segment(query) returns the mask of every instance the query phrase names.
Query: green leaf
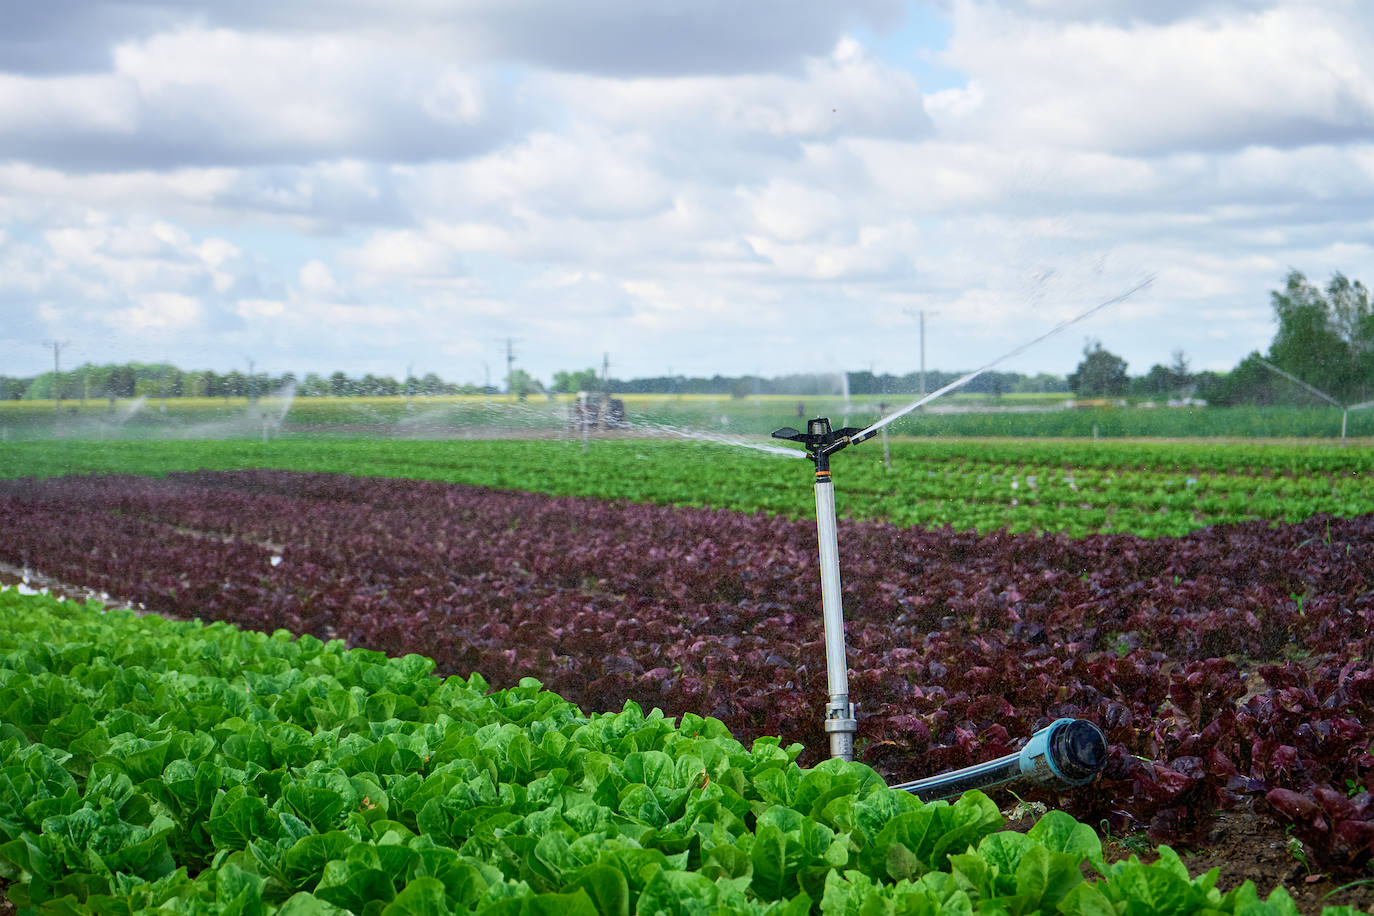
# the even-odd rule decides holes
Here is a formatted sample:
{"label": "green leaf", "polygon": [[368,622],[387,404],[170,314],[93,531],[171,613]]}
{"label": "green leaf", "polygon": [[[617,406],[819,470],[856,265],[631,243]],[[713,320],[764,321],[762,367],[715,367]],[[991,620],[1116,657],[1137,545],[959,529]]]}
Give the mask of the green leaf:
{"label": "green leaf", "polygon": [[325,832],[341,825],[343,812],[348,800],[345,796],[341,795],[337,787],[322,785],[314,785],[303,782],[292,782],[287,785],[282,794],[283,801],[302,819],[308,823],[318,832]]}
{"label": "green leaf", "polygon": [[262,898],[263,879],[232,864],[227,864],[213,873],[219,912],[228,916],[262,916],[266,911]]}
{"label": "green leaf", "polygon": [[444,884],[435,877],[418,877],[411,880],[382,911],[382,916],[447,916],[451,911],[447,902]]}
{"label": "green leaf", "polygon": [[1022,857],[1015,871],[1015,892],[1030,904],[1046,910],[1053,909],[1072,889],[1083,881],[1079,868],[1080,858],[1066,853],[1052,851],[1033,843]]}
{"label": "green leaf", "polygon": [[1011,876],[1016,870],[1023,857],[1030,848],[1037,845],[1028,836],[1008,831],[1002,831],[985,836],[977,845],[977,852],[985,861],[990,868],[1003,875]]}
{"label": "green leaf", "polygon": [[717,902],[719,894],[714,882],[697,873],[672,870],[660,870],[649,881],[639,898],[635,913],[648,916],[709,916]]}
{"label": "green leaf", "polygon": [[341,909],[306,892],[298,892],[283,903],[275,912],[275,916],[348,916],[347,911]]}
{"label": "green leaf", "polygon": [[884,867],[885,873],[894,880],[909,880],[920,876],[925,870],[914,852],[901,842],[895,842],[888,846]]}
{"label": "green leaf", "polygon": [[248,794],[244,786],[235,786],[217,798],[211,810],[208,827],[212,840],[217,848],[223,850],[235,850],[246,849],[249,843],[256,839],[275,840],[279,821],[269,810],[263,799]]}
{"label": "green leaf", "polygon": [[624,873],[618,869],[607,865],[592,865],[582,871],[563,891],[572,891],[580,889],[586,893],[600,916],[629,916],[630,908],[630,896],[629,887]]}
{"label": "green leaf", "polygon": [[1084,882],[1074,887],[1058,905],[1058,911],[1066,916],[1121,916],[1109,898],[1100,891],[1096,885]]}
{"label": "green leaf", "polygon": [[383,903],[389,902],[396,896],[392,877],[378,868],[371,868],[344,861],[335,860],[326,864],[319,883],[313,892],[316,896],[345,909],[360,913],[368,903],[375,901]]}
{"label": "green leaf", "polygon": [[1065,812],[1051,809],[1028,831],[1027,835],[1051,851],[1061,852],[1079,856],[1090,861],[1100,860],[1102,853],[1101,841],[1092,828],[1077,821]]}
{"label": "green leaf", "polygon": [[950,875],[957,885],[976,897],[992,897],[997,895],[996,884],[997,875],[982,855],[976,852],[949,855],[948,860],[950,867]]}
{"label": "green leaf", "polygon": [[283,868],[292,888],[303,889],[317,879],[328,862],[346,857],[350,849],[358,842],[343,832],[332,831],[324,834],[310,834],[296,841],[287,851],[283,860]]}
{"label": "green leaf", "polygon": [[617,810],[624,816],[656,828],[664,827],[669,821],[669,817],[660,804],[652,788],[642,784],[630,784],[621,793]]}
{"label": "green leaf", "polygon": [[790,896],[798,887],[795,877],[797,863],[788,859],[787,840],[782,830],[772,824],[763,824],[756,831],[750,851],[750,860],[752,868],[751,889],[763,900],[779,900]]}
{"label": "green leaf", "polygon": [[1104,880],[1108,893],[1115,899],[1127,902],[1132,911],[1163,915],[1188,913],[1196,900],[1193,887],[1168,866],[1144,865],[1132,862],[1124,864],[1119,870]]}

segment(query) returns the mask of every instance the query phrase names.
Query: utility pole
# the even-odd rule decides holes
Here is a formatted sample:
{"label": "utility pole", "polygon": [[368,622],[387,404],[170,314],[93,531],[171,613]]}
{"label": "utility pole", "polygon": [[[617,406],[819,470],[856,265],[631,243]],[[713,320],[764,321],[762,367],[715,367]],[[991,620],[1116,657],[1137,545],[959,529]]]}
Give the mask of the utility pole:
{"label": "utility pole", "polygon": [[503,339],[505,344],[507,371],[506,376],[507,394],[514,394],[513,384],[513,376],[515,357],[514,345],[518,340],[514,338],[508,337]]}
{"label": "utility pole", "polygon": [[920,353],[920,367],[919,394],[923,396],[926,392],[925,365],[925,311],[921,309],[919,321]]}
{"label": "utility pole", "polygon": [[[918,316],[920,365],[919,376],[919,394],[923,396],[926,394],[925,326],[926,310],[919,310],[915,311],[909,309],[904,310],[908,316]],[[938,314],[938,312],[931,312],[931,314]]]}
{"label": "utility pole", "polygon": [[255,362],[251,357],[248,361],[249,372],[248,377],[248,398],[250,404],[256,403],[256,396],[254,378],[254,370]]}
{"label": "utility pole", "polygon": [[61,387],[60,364],[60,349],[69,343],[68,341],[46,340],[43,345],[53,348],[54,364],[54,385],[55,415],[60,417]]}
{"label": "utility pole", "polygon": [[603,351],[602,386],[604,391],[609,395],[609,356],[608,351]]}

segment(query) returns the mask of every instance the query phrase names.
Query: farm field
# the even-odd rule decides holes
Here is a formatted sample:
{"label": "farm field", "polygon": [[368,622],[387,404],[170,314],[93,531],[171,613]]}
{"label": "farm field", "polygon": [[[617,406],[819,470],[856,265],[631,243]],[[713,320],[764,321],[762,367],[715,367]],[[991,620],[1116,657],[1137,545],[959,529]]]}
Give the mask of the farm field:
{"label": "farm field", "polygon": [[[429,482],[281,472],[174,473],[164,480],[101,477],[17,481],[2,490],[0,526],[18,534],[0,559],[170,612],[307,633],[391,652],[422,651],[454,674],[477,670],[501,687],[529,674],[588,710],[617,709],[627,698],[670,713],[718,716],[738,738],[774,734],[818,748],[824,687],[813,525],[806,520],[808,465],[742,450],[619,441],[580,446],[569,443],[336,443],[200,444],[202,459],[222,446],[226,466],[246,463],[249,445],[278,463],[318,461],[321,470],[463,479],[514,489],[542,473],[545,488],[589,489],[598,499],[558,498]],[[1282,847],[1260,882],[1327,891],[1354,880],[1339,902],[1366,902],[1374,824],[1371,777],[1371,533],[1358,482],[1368,470],[1360,450],[1116,445],[1060,442],[1060,455],[1080,476],[1096,469],[1137,490],[1135,473],[1181,474],[1185,496],[1209,476],[1291,487],[1274,500],[1301,519],[1316,511],[1300,484],[1318,476],[1327,492],[1348,482],[1354,499],[1339,514],[1283,524],[1281,514],[1151,541],[1121,533],[1080,538],[913,528],[857,518],[840,525],[854,695],[861,703],[861,756],[885,777],[910,778],[1000,754],[1039,723],[1061,714],[1084,715],[1107,728],[1113,755],[1106,778],[1087,792],[1048,800],[1112,835],[1204,849],[1225,829],[1227,812],[1248,811]],[[874,476],[970,458],[958,443],[894,443],[894,472],[873,461],[836,464],[839,500]],[[73,452],[67,469],[89,471],[125,460],[143,473],[164,473],[199,458],[150,450]],[[610,495],[757,510],[784,494],[801,507],[784,516],[609,502]],[[4,464],[46,475],[62,465],[45,445],[9,443]],[[990,443],[978,458],[1025,470],[1036,450],[1021,443]],[[750,483],[771,467],[770,488]],[[646,480],[678,487],[665,496]]]}
{"label": "farm field", "polygon": [[[875,441],[837,458],[837,508],[841,515],[893,521],[896,525],[1081,534],[1118,531],[1150,536],[1182,534],[1210,524],[1247,520],[1298,521],[1319,513],[1348,516],[1374,511],[1374,487],[1368,486],[1374,452],[1328,446],[1054,441],[961,441],[893,440],[889,470]],[[754,450],[650,439],[568,440],[405,442],[355,439],[323,440],[140,442],[0,442],[0,478],[106,472],[157,475],[179,470],[263,467],[443,481],[517,490],[774,513],[793,518],[813,516],[804,462]]]}
{"label": "farm field", "polygon": [[[154,439],[360,436],[411,439],[439,439],[522,435],[568,436],[571,395],[533,396],[523,401],[508,395],[461,395],[426,397],[263,397],[252,403],[246,398],[143,398],[108,401],[44,401],[0,401],[0,439]],[[1039,438],[1299,438],[1338,439],[1341,431],[1341,411],[1333,407],[1172,407],[1114,404],[1103,401],[1072,402],[1064,395],[1010,395],[999,398],[957,393],[892,424],[893,434],[918,437]],[[762,435],[806,417],[828,415],[837,425],[866,425],[914,400],[914,395],[820,396],[759,395],[736,398],[720,395],[672,395],[623,393],[629,432],[639,436],[691,434]],[[1349,413],[1347,435],[1366,442],[1374,435],[1374,410]]]}
{"label": "farm field", "polygon": [[1223,894],[1215,871],[1193,879],[1167,847],[1156,862],[1108,861],[1092,828],[1050,811],[1025,833],[1005,831],[997,807],[981,792],[929,805],[887,788],[868,767],[832,761],[804,771],[774,738],[743,747],[717,721],[688,713],[675,722],[631,704],[614,713],[588,715],[530,680],[493,692],[480,676],[432,678],[430,661],[412,654],[398,659],[311,638],[169,621],[0,591],[0,608],[13,625],[0,634],[0,874],[24,912],[362,914],[745,914],[986,912],[1293,914],[1299,911],[1281,888],[1262,901],[1249,881]]}

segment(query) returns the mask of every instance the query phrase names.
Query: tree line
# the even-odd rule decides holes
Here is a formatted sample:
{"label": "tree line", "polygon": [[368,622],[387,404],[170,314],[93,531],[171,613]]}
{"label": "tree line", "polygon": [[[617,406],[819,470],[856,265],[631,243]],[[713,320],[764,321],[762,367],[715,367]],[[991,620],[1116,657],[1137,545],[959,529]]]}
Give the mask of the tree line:
{"label": "tree line", "polygon": [[397,379],[368,373],[356,378],[340,370],[331,374],[307,373],[300,377],[289,371],[279,375],[270,373],[217,372],[213,370],[183,370],[169,363],[135,363],[99,365],[87,364],[63,372],[58,377],[53,371],[26,378],[0,375],[0,400],[28,400],[60,398],[75,401],[145,397],[151,398],[210,397],[237,398],[267,396],[291,390],[297,397],[420,396],[484,393],[496,393],[497,389],[447,382],[434,373]]}
{"label": "tree line", "polygon": [[[1127,362],[1095,340],[1088,340],[1077,368],[1067,375],[988,372],[970,382],[963,390],[995,396],[1018,393],[1071,394],[1081,398],[1127,397],[1207,402],[1216,405],[1302,405],[1322,400],[1268,366],[1276,367],[1348,406],[1374,399],[1374,309],[1367,287],[1337,272],[1323,289],[1294,269],[1270,298],[1278,331],[1265,354],[1251,352],[1231,372],[1192,372],[1185,352],[1175,349],[1169,364],[1157,363],[1141,376],[1129,376]],[[86,364],[58,375],[52,372],[26,378],[0,375],[0,399],[111,400],[135,397],[256,397],[291,389],[297,397],[406,396],[499,393],[498,387],[453,384],[432,373],[398,380],[392,376],[307,373],[300,377],[290,372],[279,374],[182,370],[168,363]],[[678,375],[627,379],[605,378],[589,368],[556,372],[548,387],[521,369],[511,370],[506,389],[520,396],[583,391],[666,394],[827,396],[836,394],[905,396],[934,391],[964,374],[937,370],[896,374],[865,371],[790,374],[768,378],[753,375],[697,377]]]}
{"label": "tree line", "polygon": [[1190,372],[1187,357],[1177,349],[1170,365],[1155,364],[1145,376],[1129,378],[1126,361],[1102,347],[1101,341],[1088,341],[1078,367],[1068,377],[1069,386],[1079,397],[1117,397],[1129,395],[1152,395],[1191,398],[1218,406],[1320,404],[1326,401],[1283,374],[1300,380],[1345,406],[1374,400],[1374,308],[1367,287],[1337,272],[1323,289],[1310,282],[1301,271],[1291,270],[1281,290],[1271,291],[1271,304],[1278,329],[1265,355],[1253,350],[1229,372]]}

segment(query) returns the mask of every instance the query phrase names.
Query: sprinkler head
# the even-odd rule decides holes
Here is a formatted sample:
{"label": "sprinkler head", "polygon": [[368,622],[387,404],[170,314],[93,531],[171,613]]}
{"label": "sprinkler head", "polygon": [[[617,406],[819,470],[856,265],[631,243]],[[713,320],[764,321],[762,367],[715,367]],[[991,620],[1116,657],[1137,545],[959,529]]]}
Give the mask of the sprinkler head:
{"label": "sprinkler head", "polygon": [[828,470],[828,456],[851,444],[852,438],[863,430],[856,427],[846,427],[836,430],[832,430],[829,419],[824,417],[808,420],[807,432],[803,433],[791,427],[780,428],[771,434],[773,438],[801,442],[805,447],[808,456],[815,464],[818,470]]}
{"label": "sprinkler head", "polygon": [[1091,722],[1081,719],[1074,719],[1054,731],[1050,738],[1050,756],[1061,776],[1071,783],[1090,780],[1104,767],[1107,757],[1107,745],[1105,737],[1099,728]]}

